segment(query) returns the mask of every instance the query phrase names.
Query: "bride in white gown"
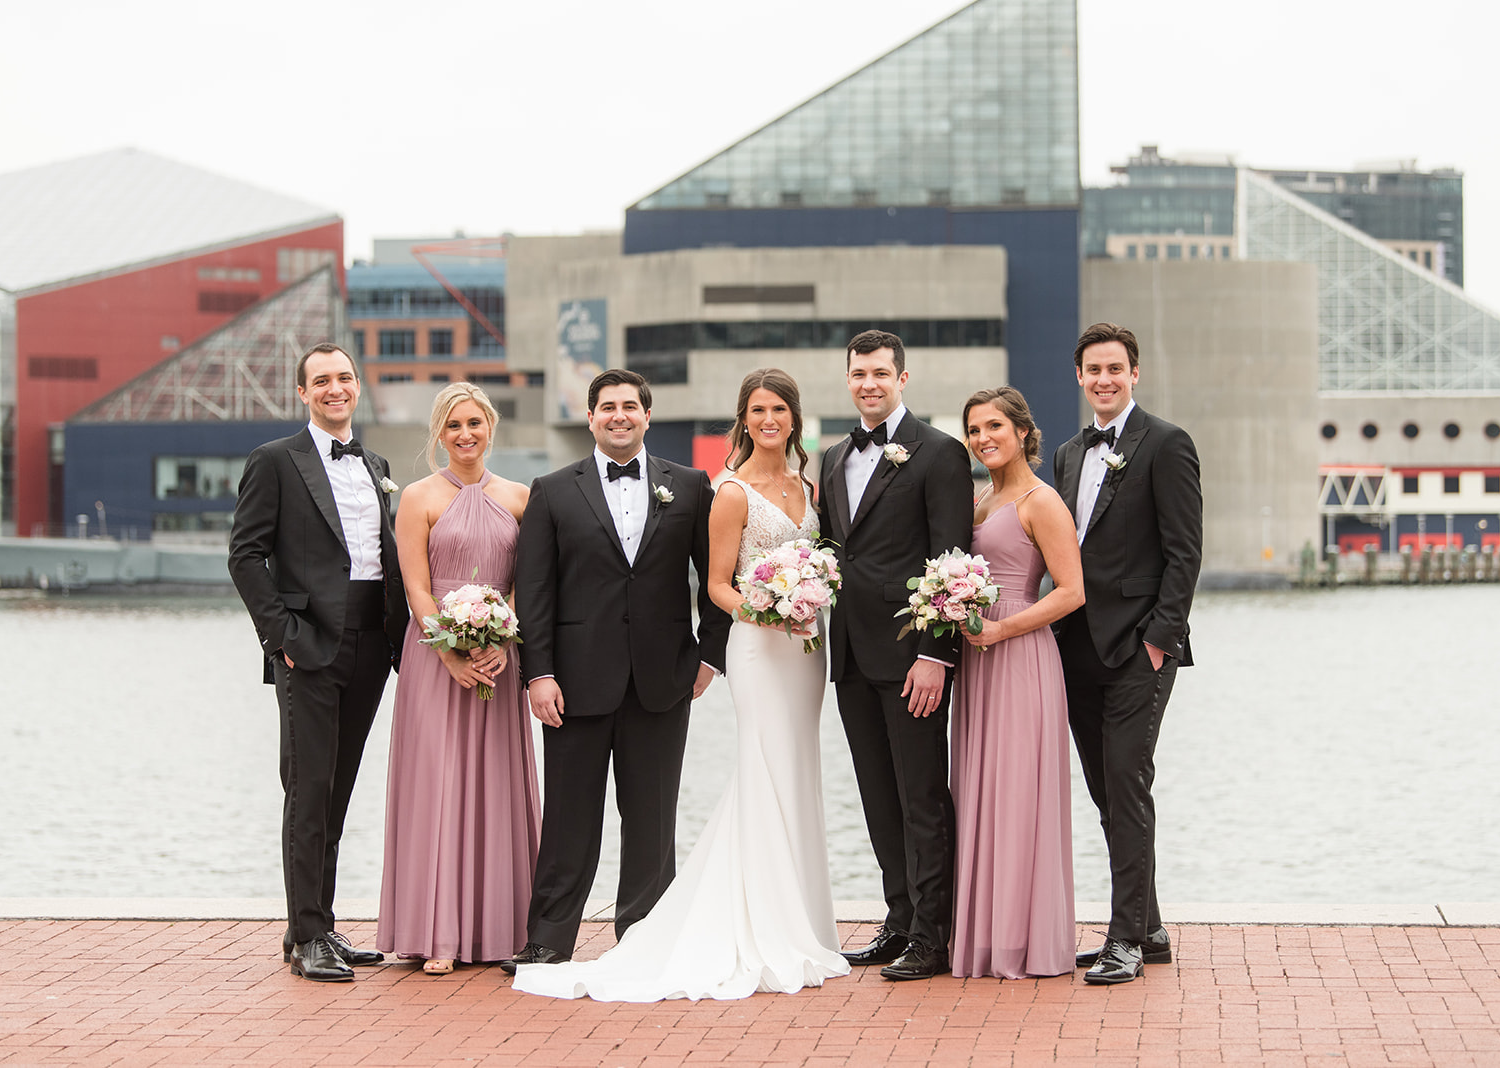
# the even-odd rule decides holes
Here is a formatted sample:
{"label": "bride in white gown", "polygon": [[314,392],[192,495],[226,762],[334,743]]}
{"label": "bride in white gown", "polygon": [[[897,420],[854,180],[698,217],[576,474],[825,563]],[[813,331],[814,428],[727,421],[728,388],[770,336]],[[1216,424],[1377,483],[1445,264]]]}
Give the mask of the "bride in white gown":
{"label": "bride in white gown", "polygon": [[[804,653],[802,637],[737,619],[729,637],[726,671],[737,718],[738,763],[725,791],[681,871],[650,913],[626,932],[618,945],[594,961],[519,966],[514,989],[556,997],[638,1002],[678,998],[742,999],[757,991],[793,992],[850,971],[839,951],[829,878],[821,781],[819,720],[826,679],[825,652]],[[743,601],[733,582],[752,557],[786,542],[818,535],[817,511],[806,479],[799,394],[795,381],[783,371],[762,368],[746,377],[739,392],[736,422],[730,436],[734,476],[721,485],[711,513],[709,593],[720,607],[736,615]],[[793,449],[801,460],[797,472],[787,469]]]}

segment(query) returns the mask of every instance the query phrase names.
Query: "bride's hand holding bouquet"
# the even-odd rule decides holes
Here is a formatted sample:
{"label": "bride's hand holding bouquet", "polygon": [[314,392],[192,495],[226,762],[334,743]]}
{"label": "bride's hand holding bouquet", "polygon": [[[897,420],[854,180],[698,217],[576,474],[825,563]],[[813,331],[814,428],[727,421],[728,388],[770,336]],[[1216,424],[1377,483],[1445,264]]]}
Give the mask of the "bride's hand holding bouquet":
{"label": "bride's hand holding bouquet", "polygon": [[742,621],[783,629],[790,637],[803,639],[804,652],[812,652],[821,647],[822,639],[817,632],[817,617],[820,610],[835,604],[842,581],[834,554],[816,547],[810,539],[800,539],[785,544],[753,558],[744,574],[737,576],[736,588],[744,600],[738,614]]}

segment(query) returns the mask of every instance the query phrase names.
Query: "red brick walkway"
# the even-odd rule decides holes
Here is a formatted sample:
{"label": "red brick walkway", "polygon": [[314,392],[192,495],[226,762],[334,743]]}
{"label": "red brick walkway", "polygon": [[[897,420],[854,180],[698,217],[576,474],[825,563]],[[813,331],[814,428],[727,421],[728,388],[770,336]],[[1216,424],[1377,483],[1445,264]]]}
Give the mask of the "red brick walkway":
{"label": "red brick walkway", "polygon": [[[513,993],[498,967],[462,968],[452,976],[431,979],[407,963],[362,969],[355,984],[315,984],[292,978],[279,956],[281,925],[261,922],[0,921],[0,1064],[620,1065],[1032,1065],[1500,1065],[1500,928],[1185,925],[1171,928],[1177,963],[1149,967],[1145,979],[1110,990],[1085,986],[1080,975],[1033,981],[958,980],[890,984],[872,970],[793,996],[759,994],[745,1001],[624,1005],[558,1001]],[[613,942],[605,925],[588,924],[580,956],[594,956]],[[357,945],[373,942],[373,924],[347,925]],[[870,927],[843,926],[846,944],[863,944]]]}

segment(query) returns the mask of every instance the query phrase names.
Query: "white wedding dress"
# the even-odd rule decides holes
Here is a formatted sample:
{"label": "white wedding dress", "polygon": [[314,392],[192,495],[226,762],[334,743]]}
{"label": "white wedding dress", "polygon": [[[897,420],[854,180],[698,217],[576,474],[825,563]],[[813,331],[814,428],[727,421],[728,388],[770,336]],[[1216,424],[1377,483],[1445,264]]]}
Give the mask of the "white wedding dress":
{"label": "white wedding dress", "polygon": [[[594,961],[519,966],[514,984],[516,990],[562,998],[590,997],[600,1001],[650,1002],[676,998],[739,999],[758,991],[791,993],[850,971],[839,951],[828,866],[821,778],[819,720],[826,676],[825,652],[803,653],[803,642],[781,631],[735,621],[728,640],[726,671],[737,719],[737,765],[725,791],[683,867],[652,911],[628,930],[618,945]],[[753,556],[788,541],[818,536],[817,513],[804,486],[806,513],[800,526],[744,482],[735,481],[744,488],[749,504],[736,573],[743,573]]]}

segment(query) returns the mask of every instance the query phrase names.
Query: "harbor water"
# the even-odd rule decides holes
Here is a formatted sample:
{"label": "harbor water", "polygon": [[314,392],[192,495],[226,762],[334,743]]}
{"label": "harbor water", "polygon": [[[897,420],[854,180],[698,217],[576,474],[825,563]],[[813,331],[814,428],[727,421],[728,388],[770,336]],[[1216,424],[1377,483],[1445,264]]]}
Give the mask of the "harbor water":
{"label": "harbor water", "polygon": [[[1180,672],[1157,752],[1158,878],[1160,898],[1168,902],[1412,902],[1496,900],[1500,869],[1492,823],[1500,802],[1500,694],[1493,679],[1500,589],[1482,586],[1200,593],[1192,614],[1195,667]],[[259,650],[248,617],[234,598],[119,599],[22,595],[0,599],[0,897],[280,897],[277,709],[272,691],[260,683]],[[822,729],[826,811],[835,897],[876,900],[880,889],[831,687]],[[340,897],[378,897],[393,679],[371,737],[341,849]],[[685,854],[715,803],[734,758],[733,708],[720,680],[694,708],[679,813],[679,852]],[[1079,900],[1106,901],[1109,885],[1100,828],[1075,763],[1073,796],[1076,893]],[[612,898],[617,841],[611,812],[595,897]]]}

